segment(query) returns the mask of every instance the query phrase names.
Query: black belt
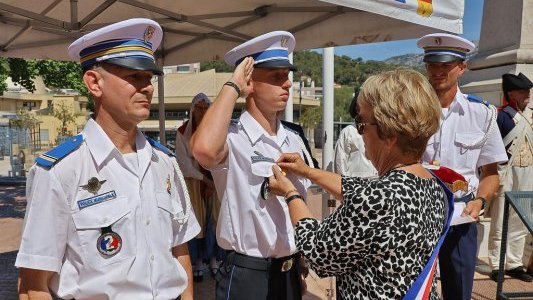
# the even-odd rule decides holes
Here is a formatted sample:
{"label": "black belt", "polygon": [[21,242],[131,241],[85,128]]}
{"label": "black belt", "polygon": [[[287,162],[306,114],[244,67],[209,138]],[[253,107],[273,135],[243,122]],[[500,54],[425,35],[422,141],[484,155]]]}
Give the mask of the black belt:
{"label": "black belt", "polygon": [[455,201],[453,202],[463,202],[467,203],[475,199],[475,197],[474,193],[470,193],[466,195],[461,197],[455,197]]}
{"label": "black belt", "polygon": [[297,263],[300,256],[299,252],[289,256],[277,258],[261,258],[244,255],[233,251],[229,251],[226,258],[227,265],[235,265],[237,266],[260,271],[270,271],[270,270],[282,272],[286,272],[290,270]]}

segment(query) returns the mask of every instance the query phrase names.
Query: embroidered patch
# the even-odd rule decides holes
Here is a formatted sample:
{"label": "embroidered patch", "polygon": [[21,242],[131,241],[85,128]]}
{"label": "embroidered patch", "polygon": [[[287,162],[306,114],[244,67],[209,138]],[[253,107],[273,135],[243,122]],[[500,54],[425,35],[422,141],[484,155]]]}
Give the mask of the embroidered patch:
{"label": "embroidered patch", "polygon": [[265,157],[264,155],[257,151],[255,151],[253,152],[257,155],[255,156],[251,156],[252,163],[262,162],[263,161],[268,162],[275,163],[275,160],[269,157]]}
{"label": "embroidered patch", "polygon": [[80,210],[85,208],[88,207],[108,201],[116,198],[116,193],[115,191],[111,191],[106,193],[92,197],[81,200],[80,199],[77,203]]}

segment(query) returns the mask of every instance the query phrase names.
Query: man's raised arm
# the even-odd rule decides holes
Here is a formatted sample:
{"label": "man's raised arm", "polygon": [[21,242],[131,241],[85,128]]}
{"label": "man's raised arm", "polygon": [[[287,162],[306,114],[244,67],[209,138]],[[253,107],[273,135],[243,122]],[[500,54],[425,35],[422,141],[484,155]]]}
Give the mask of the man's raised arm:
{"label": "man's raised arm", "polygon": [[190,143],[191,150],[194,156],[201,165],[208,168],[218,165],[226,158],[228,151],[226,140],[229,126],[234,107],[237,100],[241,96],[246,97],[251,91],[250,80],[253,69],[254,62],[252,58],[248,57],[241,62],[236,68],[230,81],[223,85],[213,104],[207,111],[202,121],[192,137]]}

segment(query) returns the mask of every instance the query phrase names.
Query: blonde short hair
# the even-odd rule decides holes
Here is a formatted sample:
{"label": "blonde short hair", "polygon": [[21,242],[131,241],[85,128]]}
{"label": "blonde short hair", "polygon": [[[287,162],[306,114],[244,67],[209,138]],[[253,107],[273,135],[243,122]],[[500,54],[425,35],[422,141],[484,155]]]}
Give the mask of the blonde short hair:
{"label": "blonde short hair", "polygon": [[421,74],[413,70],[400,69],[385,72],[369,77],[364,83],[358,96],[358,101],[363,102],[372,108],[380,134],[381,138],[397,137],[401,153],[412,155],[419,159],[425,150],[428,139],[438,131],[441,112],[440,103],[434,90],[427,79]]}

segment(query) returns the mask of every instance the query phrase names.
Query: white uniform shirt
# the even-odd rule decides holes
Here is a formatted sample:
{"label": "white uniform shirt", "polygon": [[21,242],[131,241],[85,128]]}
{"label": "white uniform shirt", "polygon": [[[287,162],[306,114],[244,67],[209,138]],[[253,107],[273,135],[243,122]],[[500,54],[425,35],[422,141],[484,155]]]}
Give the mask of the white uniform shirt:
{"label": "white uniform shirt", "polygon": [[[21,245],[15,266],[56,272],[50,283],[50,289],[61,298],[94,299],[172,299],[181,294],[188,284],[186,272],[172,255],[171,248],[186,242],[198,234],[200,229],[193,212],[183,226],[172,220],[172,214],[183,210],[185,206],[178,177],[169,156],[151,146],[139,131],[136,140],[138,159],[138,169],[132,171],[121,154],[98,124],[90,118],[83,132],[85,140],[80,147],[48,170],[34,165],[28,177],[27,194],[28,202]],[[111,230],[119,234],[122,239],[122,249],[113,256],[103,256],[97,249],[97,243],[102,227],[111,226]],[[108,195],[97,201],[80,201],[96,196],[79,186],[86,185],[92,176],[105,181],[95,195]]]}
{"label": "white uniform shirt", "polygon": [[339,174],[351,177],[362,177],[366,178],[371,177],[378,176],[378,172],[367,158],[366,159],[364,142],[361,135],[357,131],[356,127],[353,125],[349,125],[341,131],[335,147],[335,171]]}
{"label": "white uniform shirt", "polygon": [[[282,153],[292,152],[301,153],[299,138],[296,134],[286,129],[278,122],[277,136],[270,136],[248,112],[244,112],[238,122],[231,122],[227,138],[227,144],[229,152],[227,159],[222,165],[211,169],[219,196],[222,200],[217,228],[217,240],[220,247],[240,253],[256,257],[282,257],[290,255],[297,251],[294,240],[294,231],[290,219],[288,208],[283,197],[277,197],[271,193],[267,200],[262,199],[260,195],[260,189],[265,177],[272,176],[272,166]],[[288,175],[301,195],[306,195],[306,191],[310,184],[309,180]]]}
{"label": "white uniform shirt", "polygon": [[[482,166],[493,163],[499,163],[507,161],[507,157],[501,136],[497,126],[489,133],[486,142],[479,146],[473,147],[468,146],[479,140],[487,131],[489,127],[491,116],[489,108],[481,103],[472,102],[467,99],[467,95],[462,93],[458,90],[454,100],[448,109],[443,109],[439,131],[429,139],[427,146],[422,158],[423,162],[429,163],[433,160],[437,160],[440,165],[448,167],[463,175],[468,183],[468,193],[475,192],[479,184],[479,174],[476,170]],[[456,193],[456,196],[464,196],[465,193]]]}

